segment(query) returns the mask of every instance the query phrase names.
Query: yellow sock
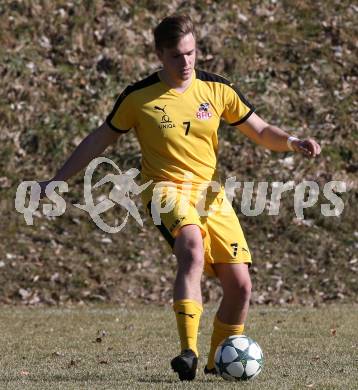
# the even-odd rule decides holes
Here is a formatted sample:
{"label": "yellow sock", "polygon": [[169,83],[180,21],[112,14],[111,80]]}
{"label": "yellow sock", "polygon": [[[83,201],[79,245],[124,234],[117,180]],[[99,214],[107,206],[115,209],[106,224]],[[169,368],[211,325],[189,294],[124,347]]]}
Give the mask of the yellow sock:
{"label": "yellow sock", "polygon": [[214,320],[214,327],[211,339],[211,346],[208,358],[207,366],[208,370],[214,368],[214,358],[217,346],[219,345],[221,341],[232,335],[239,335],[243,334],[244,328],[244,324],[233,325],[222,323],[216,316]]}
{"label": "yellow sock", "polygon": [[195,301],[188,299],[181,300],[175,301],[173,306],[176,316],[178,331],[181,343],[181,350],[190,349],[194,351],[198,357],[197,338],[200,319],[203,310],[202,305]]}

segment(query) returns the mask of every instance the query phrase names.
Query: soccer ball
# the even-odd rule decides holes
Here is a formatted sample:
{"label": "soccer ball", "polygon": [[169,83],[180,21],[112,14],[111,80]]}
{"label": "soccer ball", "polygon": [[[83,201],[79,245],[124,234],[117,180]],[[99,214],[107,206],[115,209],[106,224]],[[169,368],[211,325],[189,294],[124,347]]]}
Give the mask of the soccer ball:
{"label": "soccer ball", "polygon": [[239,336],[235,335],[227,338],[217,347],[215,355],[215,367],[218,373],[223,379],[232,381],[239,380],[247,380],[252,379],[260,373],[263,367],[264,360],[262,351],[259,345],[252,339],[244,335]]}

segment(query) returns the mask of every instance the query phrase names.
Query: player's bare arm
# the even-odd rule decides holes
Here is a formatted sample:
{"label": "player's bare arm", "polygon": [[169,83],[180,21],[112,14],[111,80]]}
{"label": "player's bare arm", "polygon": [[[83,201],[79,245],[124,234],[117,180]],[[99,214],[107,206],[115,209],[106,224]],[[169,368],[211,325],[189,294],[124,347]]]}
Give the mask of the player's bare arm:
{"label": "player's bare arm", "polygon": [[253,113],[245,122],[237,126],[240,131],[255,143],[271,150],[280,152],[293,151],[303,154],[308,157],[315,157],[320,154],[321,149],[319,144],[315,140],[311,139],[300,140],[293,137],[289,139],[290,135],[281,129],[275,126],[269,124],[262,119],[257,114]]}
{"label": "player's bare arm", "polygon": [[76,148],[68,159],[53,178],[51,180],[40,182],[42,196],[43,194],[44,196],[46,185],[52,181],[66,181],[88,165],[92,160],[100,155],[107,147],[115,142],[122,133],[113,131],[105,121],[104,123],[82,140],[80,144]]}

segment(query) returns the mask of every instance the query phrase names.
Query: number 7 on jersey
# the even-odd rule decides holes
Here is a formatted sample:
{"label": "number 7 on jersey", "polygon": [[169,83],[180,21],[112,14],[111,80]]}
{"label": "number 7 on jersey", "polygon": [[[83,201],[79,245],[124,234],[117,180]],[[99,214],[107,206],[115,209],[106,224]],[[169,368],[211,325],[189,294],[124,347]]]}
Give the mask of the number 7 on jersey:
{"label": "number 7 on jersey", "polygon": [[182,124],[186,126],[185,135],[186,136],[188,135],[190,127],[190,121],[184,121],[186,122],[182,122],[184,123]]}

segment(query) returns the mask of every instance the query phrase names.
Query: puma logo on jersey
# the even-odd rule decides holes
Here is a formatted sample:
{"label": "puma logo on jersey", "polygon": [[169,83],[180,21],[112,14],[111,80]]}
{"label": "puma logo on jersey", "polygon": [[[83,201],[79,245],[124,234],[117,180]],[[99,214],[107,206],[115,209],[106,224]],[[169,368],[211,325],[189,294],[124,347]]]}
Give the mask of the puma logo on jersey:
{"label": "puma logo on jersey", "polygon": [[158,106],[154,106],[154,109],[157,110],[161,111],[165,114],[166,114],[165,109],[166,105],[162,108]]}

